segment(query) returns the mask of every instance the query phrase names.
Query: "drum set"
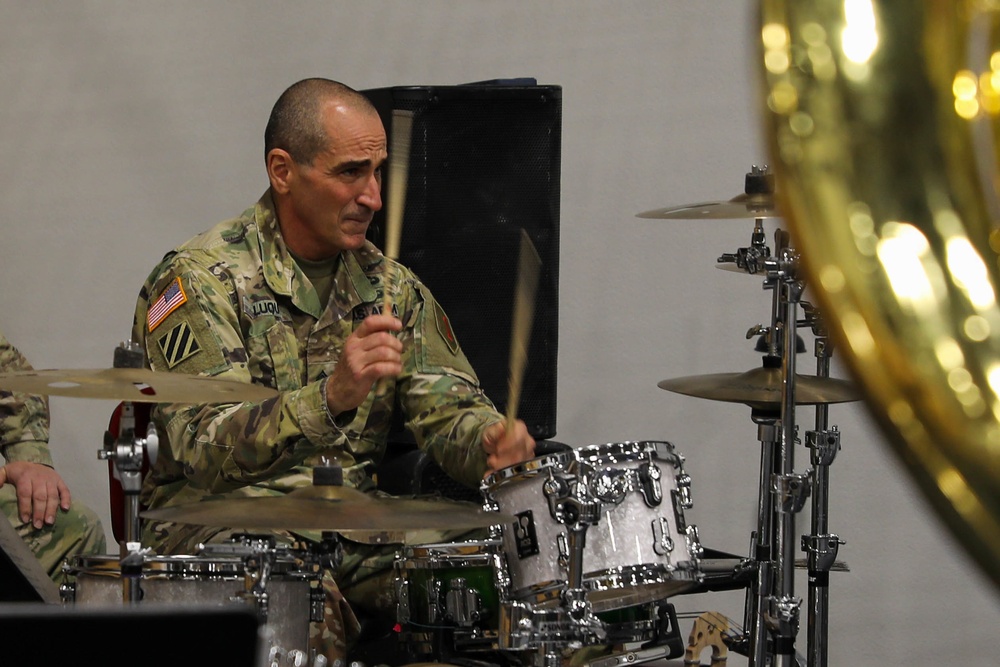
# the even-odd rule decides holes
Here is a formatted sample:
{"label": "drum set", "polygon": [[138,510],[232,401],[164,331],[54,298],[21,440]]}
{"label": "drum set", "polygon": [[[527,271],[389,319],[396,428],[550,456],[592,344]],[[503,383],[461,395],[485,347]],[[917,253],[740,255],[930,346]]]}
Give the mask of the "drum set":
{"label": "drum set", "polygon": [[[793,590],[797,547],[805,553],[808,581],[808,667],[826,667],[829,573],[836,568],[840,538],[828,530],[829,468],[840,448],[840,431],[828,425],[828,405],[860,398],[851,383],[829,377],[832,348],[817,309],[803,300],[798,256],[785,233],[778,229],[773,252],[762,227],[762,219],[778,217],[769,170],[755,167],[746,176],[744,194],[730,200],[640,213],[638,217],[666,219],[753,218],[750,245],[718,257],[719,267],[761,276],[772,295],[770,325],[750,328],[763,363],[750,371],[667,379],[658,386],[673,393],[749,405],[761,452],[756,524],[748,556],[716,559],[702,546],[697,528],[684,519],[693,502],[684,456],[665,440],[628,441],[573,447],[542,441],[533,459],[489,474],[480,486],[481,502],[379,498],[344,486],[337,466],[317,466],[313,485],[282,496],[218,500],[141,512],[137,498],[146,461],[156,459],[157,434],[138,425],[134,405],[161,402],[232,402],[267,398],[272,390],[203,378],[143,371],[141,354],[128,342],[116,349],[114,369],[91,371],[32,371],[0,375],[1,388],[28,393],[107,398],[124,402],[119,433],[107,435],[99,457],[110,461],[125,493],[126,529],[119,556],[79,557],[66,567],[73,583],[63,588],[63,602],[82,607],[119,604],[245,605],[257,612],[267,666],[326,666],[326,658],[309,649],[309,625],[324,620],[323,573],[340,565],[339,533],[363,531],[397,545],[393,569],[399,665],[442,660],[449,664],[611,667],[676,658],[685,653],[672,598],[712,590],[745,590],[745,616],[740,624],[720,617],[690,638],[686,665],[701,662],[695,635],[714,635],[716,660],[728,650],[747,656],[751,667],[802,664],[803,658],[796,650],[801,602]],[[321,530],[322,544],[280,545],[265,534],[242,533],[223,544],[205,544],[193,555],[154,555],[138,541],[140,517],[198,525],[270,530]],[[816,406],[815,426],[804,434],[812,468],[796,473],[793,453],[799,436],[795,411],[800,406]],[[404,537],[411,531],[457,529],[478,529],[481,539],[413,544]],[[797,331],[804,326],[815,335],[816,374],[799,373],[795,359],[805,348]],[[811,533],[796,540],[796,519],[811,495]]]}

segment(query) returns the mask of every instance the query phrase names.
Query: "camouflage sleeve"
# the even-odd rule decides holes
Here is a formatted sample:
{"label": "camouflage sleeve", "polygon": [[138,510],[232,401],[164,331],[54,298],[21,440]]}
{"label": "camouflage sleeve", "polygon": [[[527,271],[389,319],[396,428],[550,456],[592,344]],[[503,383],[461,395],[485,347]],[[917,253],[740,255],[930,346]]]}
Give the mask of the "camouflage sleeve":
{"label": "camouflage sleeve", "polygon": [[[162,442],[152,481],[163,485],[186,478],[193,486],[216,494],[271,478],[292,468],[306,457],[337,442],[343,436],[326,409],[323,382],[316,382],[279,393],[277,397],[259,403],[193,404],[159,404],[154,411],[155,422],[166,431],[166,447]],[[273,374],[265,368],[250,367],[246,345],[231,294],[236,292],[223,275],[217,275],[196,263],[182,258],[170,261],[141,291],[136,310],[133,337],[145,350],[149,367],[155,371],[206,375],[225,380],[274,386]],[[287,361],[279,357],[272,360],[276,365]]]}
{"label": "camouflage sleeve", "polygon": [[504,418],[482,391],[475,373],[460,347],[447,315],[424,285],[416,283],[416,301],[413,311],[413,351],[408,360],[401,393],[408,426],[414,434],[418,444],[454,479],[470,487],[477,488],[487,470],[487,456],[481,445],[484,429]]}
{"label": "camouflage sleeve", "polygon": [[[27,461],[52,466],[53,462],[48,445],[49,431],[49,418],[48,403],[46,397],[0,390],[0,452],[7,461]],[[33,369],[25,357],[0,333],[0,372],[11,372]]]}

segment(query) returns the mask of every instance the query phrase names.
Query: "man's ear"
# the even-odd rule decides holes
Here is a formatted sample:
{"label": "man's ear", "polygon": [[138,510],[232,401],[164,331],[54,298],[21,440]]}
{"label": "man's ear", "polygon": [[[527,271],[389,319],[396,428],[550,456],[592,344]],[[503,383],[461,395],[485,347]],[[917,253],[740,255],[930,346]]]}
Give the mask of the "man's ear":
{"label": "man's ear", "polygon": [[294,171],[294,166],[293,161],[288,152],[282,149],[274,148],[268,154],[266,160],[267,173],[273,190],[279,194],[287,194]]}

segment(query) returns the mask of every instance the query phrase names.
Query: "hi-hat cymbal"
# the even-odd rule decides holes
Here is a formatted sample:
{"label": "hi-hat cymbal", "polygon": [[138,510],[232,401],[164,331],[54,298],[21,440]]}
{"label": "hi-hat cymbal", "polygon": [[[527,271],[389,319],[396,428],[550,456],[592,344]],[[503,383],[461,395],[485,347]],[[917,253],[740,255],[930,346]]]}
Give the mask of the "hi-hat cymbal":
{"label": "hi-hat cymbal", "polygon": [[[657,384],[660,388],[682,394],[719,401],[743,403],[755,408],[770,410],[779,408],[782,401],[783,372],[781,368],[761,367],[742,373],[724,373],[684,377],[664,380]],[[853,384],[843,380],[814,376],[796,375],[794,383],[794,403],[800,405],[829,404],[859,400],[860,396]]]}
{"label": "hi-hat cymbal", "polygon": [[654,219],[741,219],[774,218],[781,217],[776,208],[773,194],[761,193],[759,194],[742,194],[727,201],[709,202],[650,210],[640,213],[635,217]]}
{"label": "hi-hat cymbal", "polygon": [[150,371],[142,368],[110,368],[106,369],[37,370],[21,371],[0,374],[0,389],[38,395],[49,395],[153,403],[224,403],[263,400],[277,396],[276,390],[263,386],[202,376]]}
{"label": "hi-hat cymbal", "polygon": [[216,527],[262,529],[352,531],[384,531],[395,532],[479,528],[514,521],[516,517],[504,513],[488,511],[468,503],[446,500],[421,500],[402,498],[379,498],[346,486],[311,486],[301,488],[282,496],[277,496],[215,499],[142,512],[140,516],[147,519]]}

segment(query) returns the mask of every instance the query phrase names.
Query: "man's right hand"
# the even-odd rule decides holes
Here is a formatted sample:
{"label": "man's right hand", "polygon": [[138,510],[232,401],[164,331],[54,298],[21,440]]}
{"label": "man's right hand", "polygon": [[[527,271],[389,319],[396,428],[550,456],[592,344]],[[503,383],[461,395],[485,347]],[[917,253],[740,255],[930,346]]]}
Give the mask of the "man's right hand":
{"label": "man's right hand", "polygon": [[333,415],[355,409],[364,401],[375,382],[386,377],[397,377],[402,371],[402,343],[392,334],[402,329],[401,321],[390,315],[371,315],[348,337],[333,372],[327,379],[327,405]]}

